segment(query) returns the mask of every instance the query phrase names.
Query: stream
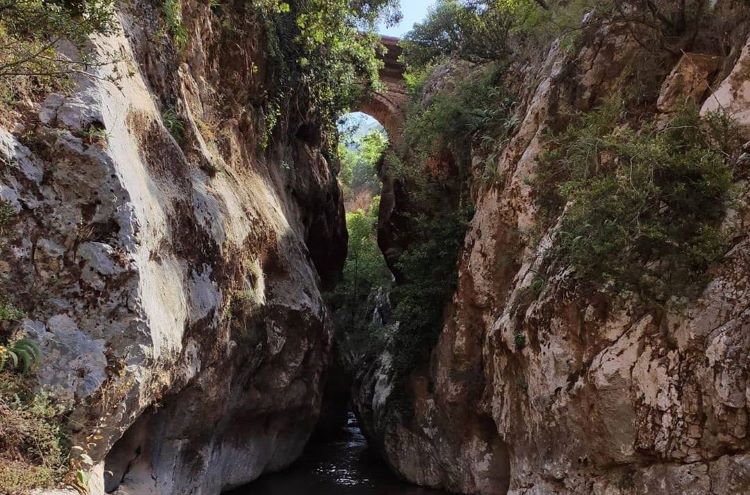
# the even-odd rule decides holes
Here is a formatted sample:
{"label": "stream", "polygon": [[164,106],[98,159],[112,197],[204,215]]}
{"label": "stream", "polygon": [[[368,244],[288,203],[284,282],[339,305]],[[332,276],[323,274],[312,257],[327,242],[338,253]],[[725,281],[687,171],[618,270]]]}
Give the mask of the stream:
{"label": "stream", "polygon": [[312,441],[306,448],[301,458],[285,471],[264,476],[255,482],[223,495],[439,495],[445,492],[417,487],[402,482],[392,473],[375,452],[370,450],[353,414],[350,412],[347,426],[338,437],[327,441]]}

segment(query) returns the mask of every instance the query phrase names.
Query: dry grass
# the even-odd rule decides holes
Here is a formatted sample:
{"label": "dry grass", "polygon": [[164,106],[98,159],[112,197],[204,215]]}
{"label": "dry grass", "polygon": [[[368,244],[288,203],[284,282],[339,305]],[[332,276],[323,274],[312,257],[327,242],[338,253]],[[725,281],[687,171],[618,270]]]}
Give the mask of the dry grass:
{"label": "dry grass", "polygon": [[46,394],[33,392],[28,378],[10,373],[0,373],[0,493],[9,495],[24,494],[35,488],[46,488],[54,486],[64,473],[67,459],[66,450],[66,442],[61,430],[62,417],[60,411]]}

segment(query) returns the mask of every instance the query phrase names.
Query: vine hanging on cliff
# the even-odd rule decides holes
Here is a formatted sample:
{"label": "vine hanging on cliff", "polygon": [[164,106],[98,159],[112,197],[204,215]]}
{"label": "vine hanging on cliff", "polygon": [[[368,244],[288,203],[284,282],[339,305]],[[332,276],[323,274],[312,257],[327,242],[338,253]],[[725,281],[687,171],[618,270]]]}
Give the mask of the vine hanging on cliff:
{"label": "vine hanging on cliff", "polygon": [[[398,17],[397,0],[294,0],[287,2],[276,0],[254,0],[251,7],[261,16],[267,32],[268,50],[274,73],[274,83],[266,107],[266,129],[270,136],[278,126],[288,122],[290,115],[282,115],[282,107],[288,113],[294,111],[301,113],[296,117],[303,122],[319,122],[329,134],[334,135],[336,119],[367,92],[378,86],[378,74],[383,64],[379,56],[383,49],[375,33],[376,23],[381,20],[391,21]],[[306,109],[289,109],[289,102],[297,100],[309,102]]]}

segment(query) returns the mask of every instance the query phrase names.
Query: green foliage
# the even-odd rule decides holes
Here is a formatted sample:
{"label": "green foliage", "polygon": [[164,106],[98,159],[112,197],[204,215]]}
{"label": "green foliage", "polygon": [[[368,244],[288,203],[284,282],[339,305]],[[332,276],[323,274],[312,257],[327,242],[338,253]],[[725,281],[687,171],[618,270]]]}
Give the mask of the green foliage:
{"label": "green foliage", "polygon": [[376,230],[379,206],[379,197],[375,197],[370,209],[351,212],[346,215],[347,227],[349,235],[348,252],[341,282],[337,285],[336,289],[327,295],[327,300],[332,311],[340,341],[369,356],[374,355],[382,350],[386,340],[382,328],[371,328],[373,304],[369,300],[374,291],[381,287],[387,288],[390,284],[391,276],[377,243]]}
{"label": "green foliage", "polygon": [[81,135],[86,143],[91,145],[96,144],[103,147],[107,144],[108,140],[111,138],[111,134],[104,129],[96,125],[90,125],[85,129],[81,131]]}
{"label": "green foliage", "polygon": [[495,3],[505,10],[513,19],[510,30],[510,37],[516,42],[518,54],[529,58],[543,51],[553,39],[559,39],[564,47],[572,47],[578,39],[581,32],[581,25],[585,15],[590,19],[602,19],[611,17],[613,10],[613,0],[546,0],[542,2],[534,0],[501,0]]}
{"label": "green foliage", "polygon": [[[358,195],[364,192],[371,197],[377,194],[381,186],[376,167],[388,145],[388,140],[383,131],[376,129],[365,135],[351,138],[348,142],[339,144],[339,160],[341,164],[339,178],[342,184],[345,200],[348,203],[356,199]],[[366,207],[358,204],[357,206]]]}
{"label": "green foliage", "polygon": [[458,0],[440,0],[435,7],[431,9],[425,21],[416,25],[404,38],[402,43],[405,49],[404,58],[408,66],[422,67],[435,62],[446,56],[477,62],[504,59],[508,54],[507,39],[512,19],[505,8],[497,8],[484,2],[462,2]]}
{"label": "green foliage", "polygon": [[353,212],[347,213],[346,218],[349,237],[349,244],[347,260],[344,271],[344,280],[350,282],[349,287],[352,293],[367,297],[373,287],[387,285],[390,280],[390,274],[386,267],[381,253],[377,245],[376,229],[380,198],[376,197],[369,211],[360,210]]}
{"label": "green foliage", "polygon": [[115,23],[112,0],[0,0],[0,80],[10,77],[31,75],[58,76],[85,69],[92,61],[86,59],[85,52],[82,60],[69,60],[56,53],[55,46],[61,40],[68,40],[82,50],[90,35],[105,34],[114,31]]}
{"label": "green foliage", "polygon": [[310,122],[318,122],[333,136],[337,118],[366,92],[378,87],[378,76],[382,63],[378,56],[384,50],[375,33],[375,26],[379,19],[392,19],[396,14],[397,0],[297,0],[286,2],[270,0],[253,0],[252,6],[264,22],[268,36],[268,47],[276,80],[266,106],[266,128],[271,136],[278,123],[285,121],[281,118],[281,109],[286,108],[292,96],[305,99],[308,112],[304,117]]}
{"label": "green foliage", "polygon": [[12,374],[0,373],[0,454],[0,493],[27,493],[33,489],[52,488],[61,481],[65,472],[69,448],[67,439],[62,427],[64,420],[63,412],[54,402],[50,396],[44,393],[34,393],[32,387],[27,378]]}
{"label": "green foliage", "polygon": [[167,129],[177,141],[181,140],[184,134],[185,128],[185,122],[175,109],[170,107],[171,108],[166,109],[162,115],[162,121]]}
{"label": "green foliage", "polygon": [[456,208],[446,205],[439,207],[436,203],[432,203],[438,210],[413,216],[410,220],[410,245],[399,257],[397,265],[402,280],[392,289],[395,319],[400,322],[391,349],[394,359],[394,366],[397,376],[404,376],[425,361],[436,342],[443,325],[443,315],[445,308],[456,288],[458,255],[463,244],[466,228],[471,212],[464,208]]}
{"label": "green foliage", "polygon": [[518,59],[538,56],[544,52],[543,47],[555,38],[561,38],[564,43],[571,43],[580,29],[581,22],[585,14],[602,15],[612,11],[611,1],[599,2],[592,0],[539,1],[535,0],[440,0],[423,23],[417,24],[404,38],[404,59],[410,68],[427,67],[445,58],[460,59],[477,63],[492,61],[506,61],[512,56]]}
{"label": "green foliage", "polygon": [[0,199],[0,232],[2,232],[9,226],[16,214],[15,210],[11,204],[7,201]]}
{"label": "green foliage", "polygon": [[3,301],[0,305],[0,322],[8,322],[17,321],[21,319],[25,316],[24,312],[16,307],[12,304]]}
{"label": "green foliage", "polygon": [[[462,182],[467,178],[469,161],[473,143],[493,137],[493,147],[499,147],[499,141],[505,141],[517,127],[517,121],[513,117],[516,101],[504,83],[505,67],[499,64],[491,63],[480,67],[468,68],[460,66],[455,70],[456,74],[448,77],[442,90],[430,96],[426,104],[417,99],[409,108],[405,125],[405,142],[410,153],[423,161],[449,152],[457,161]],[[412,171],[421,174],[418,169],[411,167]]]}
{"label": "green foliage", "polygon": [[635,292],[646,303],[664,304],[672,297],[688,297],[696,295],[703,285],[708,267],[723,256],[727,241],[719,228],[730,199],[733,176],[729,163],[732,152],[739,149],[739,143],[732,138],[731,123],[723,116],[715,115],[703,120],[695,107],[686,107],[663,127],[646,121],[633,128],[623,124],[624,108],[621,101],[611,99],[597,110],[581,117],[559,135],[552,138],[552,151],[544,158],[536,185],[538,206],[549,225],[567,203],[559,234],[559,254],[564,262],[575,267],[578,278],[594,285]]}
{"label": "green foliage", "polygon": [[20,339],[10,344],[6,347],[0,345],[0,372],[7,368],[12,371],[19,371],[23,373],[27,373],[41,361],[41,351],[38,345],[34,342],[28,339]]}
{"label": "green foliage", "polygon": [[516,350],[520,352],[521,351],[525,348],[526,344],[526,337],[524,333],[522,332],[516,332],[514,335],[514,345]]}
{"label": "green foliage", "polygon": [[703,29],[711,44],[719,41],[711,33],[732,31],[732,27],[746,21],[750,15],[745,8],[739,7],[731,20],[716,18],[716,9],[708,8],[706,0],[687,0],[679,2],[666,0],[439,0],[424,22],[416,25],[404,38],[404,60],[412,70],[431,66],[447,58],[464,60],[476,63],[491,61],[525,60],[536,59],[546,55],[549,44],[557,38],[566,49],[574,47],[587,27],[594,29],[605,24],[622,22],[641,45],[655,51],[663,50],[676,54],[690,49]]}
{"label": "green foliage", "polygon": [[545,288],[547,283],[545,279],[539,276],[535,276],[530,285],[530,289],[532,294],[535,299],[539,297]]}
{"label": "green foliage", "polygon": [[168,32],[172,39],[178,49],[182,49],[186,46],[188,39],[188,33],[183,23],[182,8],[181,0],[164,0],[162,7]]}

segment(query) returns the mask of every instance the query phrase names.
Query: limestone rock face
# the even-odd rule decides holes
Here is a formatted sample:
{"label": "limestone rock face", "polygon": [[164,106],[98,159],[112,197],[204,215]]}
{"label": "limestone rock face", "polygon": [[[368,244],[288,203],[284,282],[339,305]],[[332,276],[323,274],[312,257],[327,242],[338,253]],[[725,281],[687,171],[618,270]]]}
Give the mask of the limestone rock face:
{"label": "limestone rock face", "polygon": [[90,486],[93,494],[146,495],[214,494],[290,464],[300,453],[319,414],[322,374],[329,360],[332,330],[320,293],[321,284],[331,284],[342,266],[346,245],[342,200],[332,170],[320,151],[320,131],[297,132],[309,116],[300,113],[264,152],[260,150],[264,134],[259,103],[268,83],[262,26],[247,21],[243,36],[230,38],[210,16],[206,2],[182,1],[185,26],[191,35],[180,59],[159,28],[157,7],[146,1],[122,2],[120,34],[93,41],[100,60],[110,62],[96,69],[96,77],[79,78],[72,89],[32,94],[0,119],[0,197],[14,210],[4,235],[1,289],[28,313],[24,328],[42,347],[44,358],[39,374],[41,383],[70,408],[75,445],[85,446],[94,463]]}
{"label": "limestone rock face", "polygon": [[[580,52],[572,54],[553,45],[545,61],[520,72],[527,90],[522,93],[518,131],[496,160],[498,180],[476,190],[476,213],[468,231],[458,269],[459,287],[447,310],[441,336],[428,365],[409,378],[409,411],[397,411],[396,401],[387,402],[394,388],[389,356],[384,355],[359,377],[354,398],[368,432],[397,472],[418,483],[470,494],[709,494],[716,495],[750,493],[749,372],[750,359],[750,220],[747,185],[740,183],[739,200],[727,217],[727,228],[736,234],[724,261],[711,269],[712,279],[699,299],[662,316],[596,293],[585,297],[567,289],[565,268],[551,265],[554,228],[535,243],[527,241],[537,218],[529,179],[535,174],[544,139],[556,117],[574,110],[589,110],[601,96],[623,90],[619,76],[647,58],[640,46],[614,26],[587,40]],[[656,118],[680,99],[689,98],[704,104],[704,112],[724,108],[743,126],[750,112],[749,44],[739,57],[717,59],[713,53],[680,54],[659,62],[660,72],[648,71],[658,81],[649,108]],[[716,72],[726,63],[732,64],[726,73]]]}

